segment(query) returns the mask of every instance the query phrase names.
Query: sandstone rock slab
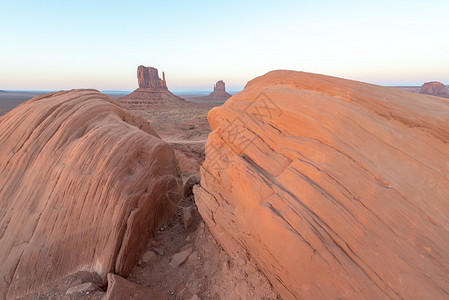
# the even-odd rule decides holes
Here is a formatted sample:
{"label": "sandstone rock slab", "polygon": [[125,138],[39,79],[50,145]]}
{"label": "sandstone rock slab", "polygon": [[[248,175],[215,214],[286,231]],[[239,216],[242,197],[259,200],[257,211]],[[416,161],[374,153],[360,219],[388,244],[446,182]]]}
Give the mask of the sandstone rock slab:
{"label": "sandstone rock slab", "polygon": [[23,296],[55,280],[80,271],[98,273],[104,280],[109,271],[124,275],[136,263],[145,247],[146,237],[151,235],[170,217],[182,195],[182,183],[174,153],[170,145],[159,138],[146,121],[124,110],[111,98],[94,90],[72,90],[41,95],[23,103],[0,119],[0,299],[8,299]]}
{"label": "sandstone rock slab", "polygon": [[251,255],[284,299],[334,299],[339,298],[372,299],[447,299],[449,288],[449,206],[449,100],[322,75],[289,71],[274,71],[250,81],[243,91],[229,99],[224,105],[209,112],[208,117],[212,130],[206,145],[206,158],[201,170],[201,184],[194,187],[196,205],[217,240],[230,253],[243,251]]}

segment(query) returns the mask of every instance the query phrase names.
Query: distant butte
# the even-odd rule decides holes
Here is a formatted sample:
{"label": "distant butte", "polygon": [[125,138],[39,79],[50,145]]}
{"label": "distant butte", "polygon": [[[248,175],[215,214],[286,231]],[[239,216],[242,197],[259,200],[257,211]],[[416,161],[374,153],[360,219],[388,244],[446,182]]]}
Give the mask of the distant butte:
{"label": "distant butte", "polygon": [[232,95],[226,92],[225,87],[225,82],[222,80],[218,80],[214,86],[214,90],[208,95],[207,96],[195,97],[195,101],[204,102],[204,103],[208,102],[219,103],[223,103],[232,96]]}
{"label": "distant butte", "polygon": [[231,97],[231,95],[225,91],[225,83],[223,80],[219,80],[214,86],[214,91],[207,96],[210,100],[219,101],[224,101]]}
{"label": "distant butte", "polygon": [[163,71],[163,79],[160,79],[158,74],[158,70],[156,68],[150,67],[145,67],[142,65],[140,65],[137,70],[137,75],[139,88],[158,88],[168,90],[167,87],[165,78],[165,74]]}
{"label": "distant butte", "polygon": [[424,94],[441,97],[449,98],[449,91],[447,87],[443,84],[440,82],[435,81],[431,82],[428,82],[423,84],[419,92],[420,94]]}
{"label": "distant butte", "polygon": [[165,73],[163,72],[163,78],[161,79],[156,68],[140,65],[137,69],[137,78],[139,87],[130,94],[119,98],[118,101],[126,109],[137,110],[151,108],[156,106],[179,105],[184,105],[188,103],[185,100],[173,94],[168,90],[165,78]]}

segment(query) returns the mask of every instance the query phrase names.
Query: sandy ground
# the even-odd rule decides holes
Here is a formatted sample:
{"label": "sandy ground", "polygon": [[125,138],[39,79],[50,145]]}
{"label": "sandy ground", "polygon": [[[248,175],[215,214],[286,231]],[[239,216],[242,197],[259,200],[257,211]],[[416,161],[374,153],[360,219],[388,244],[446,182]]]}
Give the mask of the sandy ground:
{"label": "sandy ground", "polygon": [[191,175],[199,172],[199,168],[204,160],[204,148],[207,137],[210,132],[210,127],[207,120],[207,114],[209,110],[222,103],[191,103],[193,105],[181,108],[171,107],[167,107],[144,111],[132,111],[136,114],[148,121],[153,128],[162,138],[170,143],[175,150],[184,180]]}
{"label": "sandy ground", "polygon": [[[153,293],[154,299],[168,299],[173,300],[190,299],[195,295],[204,300],[235,299],[280,299],[266,278],[257,268],[254,262],[244,253],[240,253],[235,257],[229,257],[212,236],[197,211],[192,196],[183,200],[178,212],[166,226],[162,228],[157,234],[147,245],[148,252],[157,249],[161,253],[152,261],[135,266],[128,278],[130,281],[150,287]],[[173,267],[170,263],[173,256],[185,249],[191,249],[191,253],[183,264],[178,267]],[[193,220],[191,227],[185,228],[183,222],[183,207],[193,207]]]}
{"label": "sandy ground", "polygon": [[[4,91],[0,90],[0,117],[20,104],[34,97],[48,92],[45,91]],[[117,98],[125,95],[128,93],[122,92],[104,92],[107,94],[114,99],[118,99]]]}
{"label": "sandy ground", "polygon": [[8,92],[0,91],[0,117],[8,112],[21,103],[45,92],[31,92],[26,91],[22,92]]}
{"label": "sandy ground", "polygon": [[392,88],[400,89],[411,92],[415,93],[419,93],[419,92],[421,88],[421,86],[389,86]]}

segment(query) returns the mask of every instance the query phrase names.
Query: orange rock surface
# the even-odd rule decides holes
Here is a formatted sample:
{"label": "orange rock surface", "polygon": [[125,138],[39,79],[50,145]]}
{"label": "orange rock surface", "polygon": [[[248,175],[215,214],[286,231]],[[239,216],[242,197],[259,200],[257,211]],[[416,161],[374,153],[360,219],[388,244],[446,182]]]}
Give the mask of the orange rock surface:
{"label": "orange rock surface", "polygon": [[126,275],[138,259],[145,246],[146,239],[170,216],[182,194],[182,184],[173,150],[169,144],[159,138],[146,121],[125,111],[111,98],[94,90],[72,90],[41,95],[24,103],[0,118],[0,299],[11,299],[23,296],[67,275],[81,271],[95,272],[105,279],[109,272]]}
{"label": "orange rock surface", "polygon": [[228,252],[247,251],[285,299],[444,299],[449,295],[449,100],[322,75],[290,71],[274,71],[249,82],[243,91],[230,98],[224,105],[209,112],[208,118],[213,130],[206,143],[206,158],[201,171],[201,186],[194,187],[198,209],[216,238]]}

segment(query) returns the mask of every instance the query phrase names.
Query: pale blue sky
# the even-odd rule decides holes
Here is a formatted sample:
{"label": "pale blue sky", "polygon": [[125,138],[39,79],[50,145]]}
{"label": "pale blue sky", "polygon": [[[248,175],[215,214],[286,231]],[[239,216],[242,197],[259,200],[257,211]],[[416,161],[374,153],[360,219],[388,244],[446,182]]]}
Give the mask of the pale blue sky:
{"label": "pale blue sky", "polygon": [[229,89],[240,89],[251,79],[274,69],[291,69],[331,75],[386,85],[421,85],[424,81],[437,80],[449,84],[449,1],[382,1],[203,1],[40,1],[0,0],[0,89],[19,89],[48,90],[90,87],[98,89],[131,90],[137,86],[136,69],[140,64],[153,66],[166,73],[169,88],[173,90],[209,90],[218,79],[224,79]]}

